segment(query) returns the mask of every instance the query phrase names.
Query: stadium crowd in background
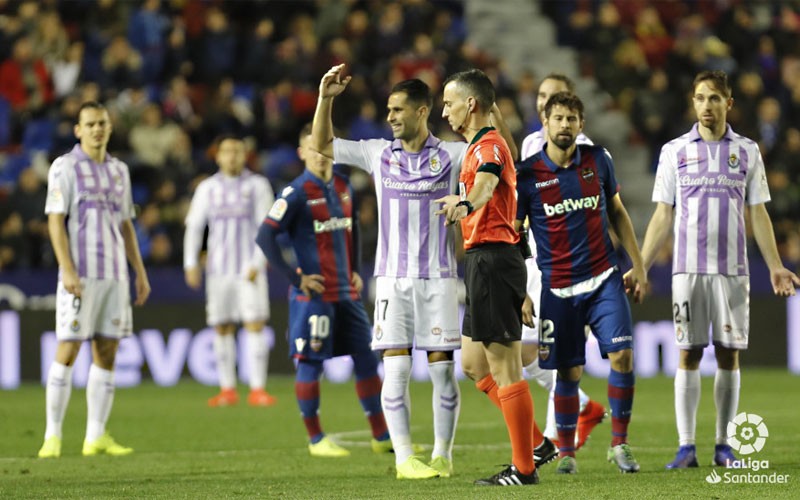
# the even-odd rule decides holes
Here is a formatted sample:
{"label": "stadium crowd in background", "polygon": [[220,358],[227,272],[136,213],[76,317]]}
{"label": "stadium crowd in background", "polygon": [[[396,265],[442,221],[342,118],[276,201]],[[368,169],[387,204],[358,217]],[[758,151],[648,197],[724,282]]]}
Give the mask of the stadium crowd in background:
{"label": "stadium crowd in background", "polygon": [[[333,119],[348,139],[391,137],[383,111],[391,86],[404,79],[419,77],[440,94],[443,76],[476,66],[490,75],[498,91],[498,102],[517,141],[540,126],[535,107],[536,80],[559,68],[542,68],[543,73],[512,78],[505,66],[468,42],[464,3],[456,0],[379,2],[366,0],[244,1],[157,0],[0,1],[0,269],[56,266],[43,224],[44,181],[50,161],[73,147],[72,125],[81,102],[97,99],[108,107],[115,130],[108,150],[131,166],[137,235],[147,266],[181,265],[182,225],[195,186],[215,170],[212,140],[222,132],[248,136],[248,168],[266,174],[277,192],[303,170],[294,145],[300,126],[313,116],[319,77],[332,65],[345,62],[351,70],[350,99],[335,108]],[[773,201],[769,206],[782,256],[795,267],[800,261],[800,126],[800,6],[795,2],[728,2],[725,7],[714,1],[568,0],[541,3],[541,10],[558,24],[558,43],[578,49],[581,76],[595,78],[617,108],[628,114],[634,126],[629,142],[646,144],[655,156],[662,143],[689,130],[692,118],[686,91],[697,71],[720,68],[730,73],[736,105],[728,118],[734,129],[758,141],[765,160]],[[361,199],[364,255],[373,255],[377,237],[375,196],[366,174],[353,172],[353,185]],[[455,138],[443,120],[431,120],[432,133],[445,139]]]}

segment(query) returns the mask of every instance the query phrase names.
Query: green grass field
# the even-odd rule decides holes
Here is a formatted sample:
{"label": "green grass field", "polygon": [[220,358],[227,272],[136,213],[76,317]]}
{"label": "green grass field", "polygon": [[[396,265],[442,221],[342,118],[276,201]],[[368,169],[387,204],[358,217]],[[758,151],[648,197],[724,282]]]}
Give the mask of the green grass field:
{"label": "green grass field", "polygon": [[[739,410],[762,415],[771,433],[763,450],[754,457],[769,461],[769,468],[756,474],[790,474],[789,484],[708,484],[714,432],[713,378],[704,378],[698,425],[700,469],[667,472],[663,467],[672,458],[676,445],[671,378],[640,379],[637,384],[630,441],[643,470],[637,475],[622,475],[604,459],[611,428],[607,421],[597,427],[587,445],[578,453],[579,475],[566,477],[555,475],[553,463],[542,467],[539,486],[520,488],[473,487],[472,480],[495,473],[511,458],[502,416],[470,383],[462,383],[462,407],[454,454],[456,473],[453,478],[424,481],[399,481],[394,478],[393,455],[374,455],[369,448],[369,433],[352,384],[323,384],[322,423],[327,433],[354,451],[347,459],[313,459],[307,454],[305,433],[293,395],[293,380],[287,377],[271,377],[268,388],[280,399],[277,406],[258,410],[245,405],[211,410],[204,403],[214,390],[189,381],[168,389],[149,384],[133,389],[118,389],[109,428],[118,440],[137,449],[130,457],[80,457],[85,421],[85,391],[74,389],[65,424],[62,458],[42,461],[34,457],[41,443],[44,426],[44,389],[36,384],[0,394],[0,498],[396,498],[577,498],[581,499],[710,498],[800,498],[800,424],[797,414],[800,379],[781,371],[746,370]],[[414,441],[431,447],[432,441],[430,384],[414,383],[411,390],[413,404],[412,419]],[[605,402],[605,381],[587,378],[583,385],[594,398]],[[533,389],[539,422],[544,423],[545,394],[537,385]]]}

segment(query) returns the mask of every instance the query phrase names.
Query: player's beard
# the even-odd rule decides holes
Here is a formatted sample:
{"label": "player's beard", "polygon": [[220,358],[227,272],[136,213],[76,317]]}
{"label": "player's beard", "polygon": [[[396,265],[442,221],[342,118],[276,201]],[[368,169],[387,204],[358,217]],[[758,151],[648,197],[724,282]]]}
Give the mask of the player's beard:
{"label": "player's beard", "polygon": [[[571,134],[565,134],[561,133],[550,137],[550,142],[552,143],[560,149],[564,151],[568,150],[572,146],[575,141],[575,137]],[[565,135],[569,135],[568,139]]]}

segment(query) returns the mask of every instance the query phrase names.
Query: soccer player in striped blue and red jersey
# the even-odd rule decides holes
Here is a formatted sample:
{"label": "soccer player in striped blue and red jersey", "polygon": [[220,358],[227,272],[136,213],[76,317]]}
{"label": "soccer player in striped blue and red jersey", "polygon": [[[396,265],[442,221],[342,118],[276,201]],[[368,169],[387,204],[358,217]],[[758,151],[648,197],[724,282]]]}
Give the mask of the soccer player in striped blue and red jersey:
{"label": "soccer player in striped blue and red jersey", "polygon": [[576,145],[576,138],[583,128],[583,104],[576,95],[560,91],[549,98],[544,110],[548,138],[543,150],[517,165],[518,229],[527,216],[530,222],[537,248],[537,262],[542,274],[542,290],[540,302],[539,363],[541,368],[558,370],[555,392],[555,408],[560,450],[557,473],[576,473],[574,436],[579,412],[578,388],[585,361],[585,324],[589,326],[598,340],[602,355],[611,361],[608,389],[609,404],[612,412],[612,439],[608,457],[624,472],[637,472],[639,467],[627,443],[627,430],[632,408],[634,382],[632,348],[632,320],[623,282],[609,233],[609,222],[632,261],[631,287],[636,301],[641,301],[646,285],[646,275],[630,218],[621,200],[610,155],[602,146]]}
{"label": "soccer player in striped blue and red jersey", "polygon": [[[370,346],[371,328],[360,295],[363,283],[356,270],[358,260],[358,228],[352,188],[346,178],[333,172],[333,162],[309,147],[311,128],[310,123],[301,131],[298,153],[305,164],[306,170],[282,191],[260,228],[256,241],[272,265],[290,279],[289,329],[290,353],[297,361],[296,394],[309,438],[309,452],[314,457],[344,457],[351,453],[326,437],[322,429],[318,414],[320,402],[319,380],[323,370],[323,361],[335,356],[350,355],[354,363],[357,393],[372,430],[372,449],[378,453],[388,451],[389,436],[380,401],[381,381],[377,372],[378,361]],[[277,241],[279,233],[287,233],[296,256],[298,268],[294,269],[285,261]]]}

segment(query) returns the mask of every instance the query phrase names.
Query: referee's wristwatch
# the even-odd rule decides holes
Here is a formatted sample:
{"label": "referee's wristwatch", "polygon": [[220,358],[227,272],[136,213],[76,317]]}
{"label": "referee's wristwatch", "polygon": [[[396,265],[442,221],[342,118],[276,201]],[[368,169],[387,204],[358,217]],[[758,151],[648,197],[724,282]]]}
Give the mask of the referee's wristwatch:
{"label": "referee's wristwatch", "polygon": [[471,214],[474,210],[474,208],[471,202],[467,200],[461,200],[463,201],[459,201],[456,205],[456,207],[461,206],[465,206],[467,209],[467,215]]}

